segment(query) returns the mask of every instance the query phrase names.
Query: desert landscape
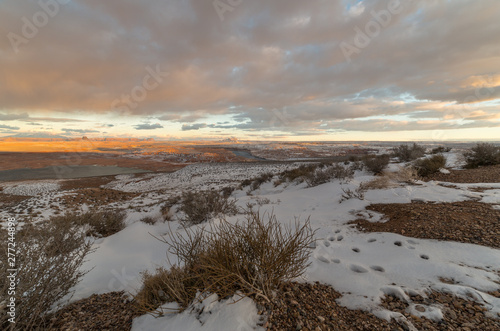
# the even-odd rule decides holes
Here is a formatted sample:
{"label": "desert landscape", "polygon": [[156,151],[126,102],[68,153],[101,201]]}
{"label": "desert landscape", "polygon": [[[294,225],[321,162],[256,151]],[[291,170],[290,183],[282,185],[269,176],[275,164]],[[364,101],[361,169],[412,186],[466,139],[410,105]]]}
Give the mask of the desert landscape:
{"label": "desert landscape", "polygon": [[500,0],[272,0],[97,1],[93,0],[2,0],[0,7],[0,284],[0,330],[107,331],[339,331],[349,330],[425,331],[500,331]]}
{"label": "desert landscape", "polygon": [[[11,153],[12,141],[2,148],[2,165],[7,172],[16,164],[26,167],[70,166],[64,160],[80,160],[79,164],[104,167],[125,166],[148,171],[79,178],[12,180],[0,182],[1,219],[16,218],[16,239],[21,247],[37,238],[28,231],[52,229],[42,240],[49,242],[64,230],[82,237],[81,246],[69,250],[86,256],[72,270],[74,283],[53,300],[53,309],[35,322],[51,329],[120,330],[256,329],[351,330],[498,330],[500,323],[500,165],[482,163],[486,151],[500,164],[500,148],[492,144],[459,144],[361,143],[275,143],[235,142],[172,144],[165,142],[107,142],[89,140],[83,152],[53,152],[65,142],[43,142],[44,150],[28,163],[33,152]],[[169,268],[189,268],[180,252],[172,249],[179,239],[185,248],[192,244],[188,239],[200,229],[236,231],[222,225],[241,226],[253,218],[281,229],[310,229],[295,249],[304,257],[283,263],[299,265],[297,277],[280,279],[271,294],[251,291],[237,280],[224,298],[219,290],[199,288],[196,296],[178,297],[169,292]],[[287,243],[286,238],[271,237],[268,249],[279,254]],[[20,262],[20,272],[51,272],[42,268],[36,271]],[[71,149],[82,141],[70,141]],[[31,314],[33,307],[22,307]],[[72,260],[67,251],[63,256]],[[4,299],[2,309],[8,309]],[[46,263],[57,263],[49,258]],[[43,286],[56,286],[49,282]]]}

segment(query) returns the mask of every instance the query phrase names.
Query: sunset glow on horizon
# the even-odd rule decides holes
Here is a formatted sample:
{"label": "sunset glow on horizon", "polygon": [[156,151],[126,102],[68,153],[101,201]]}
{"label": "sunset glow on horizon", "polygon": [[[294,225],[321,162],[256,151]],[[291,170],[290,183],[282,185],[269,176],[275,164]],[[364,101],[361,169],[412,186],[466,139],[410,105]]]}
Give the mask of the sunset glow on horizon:
{"label": "sunset glow on horizon", "polygon": [[321,1],[280,0],[152,1],[43,0],[33,1],[6,0],[0,7],[0,64],[0,137],[64,138],[89,137],[154,138],[158,140],[213,140],[233,137],[243,140],[344,141],[397,141],[500,140],[500,2],[496,0],[473,1],[419,0],[355,0]]}

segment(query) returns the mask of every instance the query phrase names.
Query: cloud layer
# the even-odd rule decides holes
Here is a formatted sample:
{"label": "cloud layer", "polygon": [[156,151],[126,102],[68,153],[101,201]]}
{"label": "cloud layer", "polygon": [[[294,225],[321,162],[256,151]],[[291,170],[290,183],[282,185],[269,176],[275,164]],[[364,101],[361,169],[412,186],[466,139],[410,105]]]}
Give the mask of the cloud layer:
{"label": "cloud layer", "polygon": [[[163,2],[155,0],[134,1],[62,0],[21,1],[7,0],[2,3],[0,27],[3,36],[0,40],[0,121],[69,121],[73,113],[98,114],[110,117],[135,116],[179,124],[179,131],[226,130],[254,131],[263,130],[300,134],[329,133],[339,131],[395,131],[493,127],[499,126],[500,98],[500,2],[496,0],[471,1],[420,0],[380,1],[263,0],[221,1],[225,6],[214,8],[214,2],[193,0]],[[136,130],[162,129],[162,124],[136,124]],[[230,122],[223,124],[209,120],[222,117]]]}

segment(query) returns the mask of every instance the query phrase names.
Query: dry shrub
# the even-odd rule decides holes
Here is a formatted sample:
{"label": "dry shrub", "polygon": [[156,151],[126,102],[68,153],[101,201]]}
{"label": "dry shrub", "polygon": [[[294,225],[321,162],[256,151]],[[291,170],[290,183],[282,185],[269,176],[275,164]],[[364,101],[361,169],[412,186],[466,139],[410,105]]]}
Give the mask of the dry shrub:
{"label": "dry shrub", "polygon": [[425,155],[425,148],[419,144],[413,143],[413,145],[409,145],[403,144],[394,148],[393,147],[393,152],[394,156],[398,157],[399,160],[403,162],[408,162],[416,159],[421,157]]}
{"label": "dry shrub", "polygon": [[252,191],[258,189],[263,183],[271,181],[274,175],[272,173],[268,172],[267,172],[259,175],[258,177],[254,178],[250,186],[250,188]]}
{"label": "dry shrub", "polygon": [[399,170],[395,172],[386,172],[385,171],[384,176],[386,176],[392,181],[399,183],[403,183],[412,184],[416,182],[419,178],[417,170],[412,166],[408,166],[406,167],[399,167]]}
{"label": "dry shrub", "polygon": [[390,159],[389,155],[383,154],[385,155],[369,156],[365,156],[363,159],[364,166],[371,172],[374,174],[381,174],[385,168],[386,168],[389,163]]}
{"label": "dry shrub", "polygon": [[149,216],[147,216],[142,218],[141,217],[140,222],[142,222],[149,225],[155,225],[157,221],[158,220],[154,218]]}
{"label": "dry shrub", "polygon": [[268,215],[265,221],[259,213],[250,211],[245,221],[232,224],[224,220],[216,225],[211,225],[207,228],[186,229],[186,233],[170,233],[168,239],[160,239],[168,245],[168,251],[178,257],[181,267],[174,266],[168,271],[161,269],[154,275],[146,274],[144,287],[135,298],[141,307],[149,307],[150,311],[157,308],[164,302],[177,301],[182,309],[192,303],[198,291],[201,299],[213,293],[217,293],[221,299],[237,294],[242,296],[259,297],[269,301],[274,290],[283,282],[292,280],[302,275],[307,267],[310,252],[308,248],[313,240],[314,233],[308,220],[301,226],[297,221],[294,226],[282,226],[273,214]]}
{"label": "dry shrub", "polygon": [[224,215],[235,215],[238,211],[235,199],[231,199],[214,190],[206,190],[208,191],[190,192],[184,192],[181,198],[181,205],[179,209],[186,215],[182,221],[186,224],[193,225],[208,221],[212,218]]}
{"label": "dry shrub", "polygon": [[308,164],[306,165],[300,165],[299,167],[292,169],[284,171],[280,174],[280,180],[283,181],[293,182],[294,181],[303,182],[306,177],[315,172],[318,167],[318,164]]}
{"label": "dry shrub", "polygon": [[446,158],[441,154],[437,154],[427,158],[417,160],[414,162],[414,166],[417,170],[418,175],[422,177],[426,177],[439,171],[439,169],[446,167]]}
{"label": "dry shrub", "polygon": [[68,214],[64,216],[60,216],[53,219],[53,222],[60,223],[67,223],[82,226],[87,226],[87,234],[96,237],[106,237],[116,233],[124,229],[125,227],[125,222],[124,222],[126,215],[123,211],[111,210],[103,210],[105,211],[89,212],[78,214]]}
{"label": "dry shrub", "polygon": [[453,149],[450,147],[439,146],[435,148],[434,147],[431,151],[431,154],[441,154],[447,152],[449,152]]}
{"label": "dry shrub", "polygon": [[[86,257],[91,251],[91,243],[85,241],[85,235],[77,224],[49,221],[43,224],[35,225],[27,225],[21,230],[16,233],[15,239],[17,252],[16,253],[17,282],[15,290],[16,316],[14,325],[8,322],[9,317],[5,312],[1,312],[0,321],[0,328],[7,329],[12,326],[19,330],[46,329],[49,325],[45,318],[50,309],[68,294],[86,272],[80,269]],[[7,295],[9,284],[6,277],[10,274],[6,269],[14,269],[7,265],[7,244],[6,237],[3,237],[0,251],[1,261],[0,276],[2,280],[0,287],[1,295]],[[8,299],[3,296],[0,300]]]}
{"label": "dry shrub", "polygon": [[354,198],[361,200],[364,200],[364,195],[366,191],[366,187],[362,185],[361,185],[353,191],[349,188],[346,189],[342,188],[343,193],[341,194],[341,198],[339,199],[339,203],[341,203],[344,201]]}
{"label": "dry shrub", "polygon": [[324,167],[319,167],[314,171],[309,173],[305,176],[305,180],[310,188],[312,187],[329,182],[333,179],[337,179],[342,182],[348,182],[353,178],[355,170],[351,167],[345,167],[338,163],[333,165]]}
{"label": "dry shrub", "polygon": [[385,189],[397,186],[388,176],[384,174],[383,176],[378,176],[376,177],[372,180],[368,182],[364,182],[359,186],[362,186],[365,190],[365,191],[373,189]]}
{"label": "dry shrub", "polygon": [[480,166],[488,166],[493,165],[500,164],[500,147],[490,143],[478,143],[476,146],[467,151],[463,153],[466,161],[466,168],[476,168]]}
{"label": "dry shrub", "polygon": [[177,204],[178,204],[182,197],[178,196],[172,196],[167,199],[161,207],[160,211],[164,219],[164,221],[171,221],[172,217],[171,208]]}
{"label": "dry shrub", "polygon": [[135,301],[142,312],[151,313],[154,315],[164,315],[164,310],[158,308],[166,302],[177,302],[183,311],[195,299],[198,289],[202,287],[201,283],[197,284],[198,278],[188,274],[188,269],[179,267],[174,265],[168,270],[162,267],[157,268],[154,273],[144,272],[142,275],[143,286],[140,292],[135,296]]}

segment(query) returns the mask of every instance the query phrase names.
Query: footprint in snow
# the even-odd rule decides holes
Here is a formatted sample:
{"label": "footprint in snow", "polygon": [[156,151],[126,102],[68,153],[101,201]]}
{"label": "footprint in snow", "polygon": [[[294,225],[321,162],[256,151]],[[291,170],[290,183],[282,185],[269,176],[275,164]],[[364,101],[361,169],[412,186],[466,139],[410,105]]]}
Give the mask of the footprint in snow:
{"label": "footprint in snow", "polygon": [[413,245],[417,245],[418,243],[413,240],[409,239],[411,240],[407,240],[408,243]]}
{"label": "footprint in snow", "polygon": [[341,262],[340,259],[332,259],[332,263],[333,262],[337,264],[339,264]]}
{"label": "footprint in snow", "polygon": [[329,241],[335,241],[335,238],[332,236],[330,236],[329,239]]}
{"label": "footprint in snow", "polygon": [[329,247],[330,246],[330,242],[328,241],[324,241],[324,243],[325,247]]}
{"label": "footprint in snow", "polygon": [[340,233],[341,230],[337,229],[336,231],[335,229],[335,233]]}
{"label": "footprint in snow", "polygon": [[376,239],[375,238],[371,238],[367,240],[368,243],[372,243],[376,241]]}
{"label": "footprint in snow", "polygon": [[357,253],[361,252],[360,251],[360,249],[356,247],[352,248],[353,251]]}
{"label": "footprint in snow", "polygon": [[338,235],[340,236],[337,236],[337,241],[342,241],[343,240],[343,236],[342,235]]}
{"label": "footprint in snow", "polygon": [[363,267],[358,265],[353,264],[350,266],[350,270],[357,273],[366,273],[369,271]]}
{"label": "footprint in snow", "polygon": [[326,258],[323,256],[319,256],[317,259],[322,262],[326,263],[330,263],[330,261]]}
{"label": "footprint in snow", "polygon": [[374,265],[375,266],[370,266],[371,269],[375,271],[381,272],[385,272],[385,269],[383,267]]}
{"label": "footprint in snow", "polygon": [[429,256],[428,256],[424,254],[420,255],[421,258],[427,260],[429,259]]}
{"label": "footprint in snow", "polygon": [[401,247],[402,245],[401,241],[396,241],[395,240],[394,245],[399,246]]}

